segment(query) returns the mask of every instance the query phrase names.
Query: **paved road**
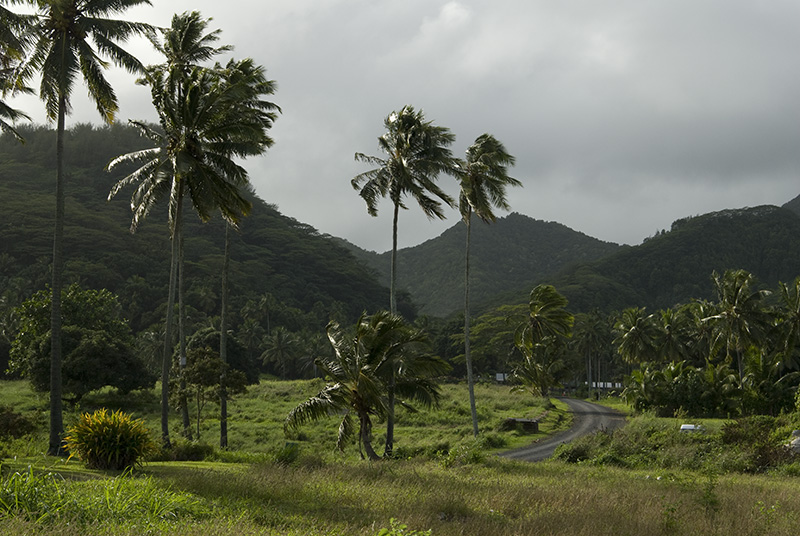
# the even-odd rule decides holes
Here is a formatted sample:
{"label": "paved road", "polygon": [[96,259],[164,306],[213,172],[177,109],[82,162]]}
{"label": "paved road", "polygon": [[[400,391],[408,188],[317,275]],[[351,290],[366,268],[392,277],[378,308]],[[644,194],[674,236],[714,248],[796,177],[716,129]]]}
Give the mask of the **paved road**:
{"label": "paved road", "polygon": [[516,460],[533,462],[548,459],[559,445],[572,441],[580,437],[602,429],[611,430],[625,425],[625,417],[620,413],[607,407],[577,399],[567,398],[558,398],[569,406],[573,414],[573,426],[568,430],[557,434],[552,437],[538,441],[527,446],[504,452],[500,456]]}

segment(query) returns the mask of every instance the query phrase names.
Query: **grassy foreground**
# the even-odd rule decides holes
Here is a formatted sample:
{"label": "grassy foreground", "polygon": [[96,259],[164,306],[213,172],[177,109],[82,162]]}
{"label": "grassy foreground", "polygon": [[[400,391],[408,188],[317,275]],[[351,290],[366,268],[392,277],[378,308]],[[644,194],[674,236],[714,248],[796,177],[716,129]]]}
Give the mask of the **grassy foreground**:
{"label": "grassy foreground", "polygon": [[[432,535],[484,534],[489,535],[629,535],[688,534],[794,535],[800,528],[800,481],[794,478],[758,476],[722,476],[717,478],[690,474],[660,474],[617,469],[568,466],[553,462],[526,464],[490,457],[481,462],[449,465],[434,461],[396,461],[375,463],[299,464],[289,466],[271,463],[254,465],[197,463],[150,464],[134,477],[56,480],[60,489],[60,504],[55,501],[45,520],[35,521],[44,511],[0,519],[0,533],[58,536],[159,534],[182,535],[373,535],[390,526],[392,517],[409,528],[389,534],[407,534],[430,530]],[[44,495],[45,485],[38,485],[38,493]]]}
{"label": "grassy foreground", "polygon": [[[481,385],[477,393],[483,439],[472,441],[465,385],[447,385],[440,409],[399,415],[397,440],[402,459],[372,463],[360,460],[355,445],[343,454],[334,451],[336,419],[304,427],[288,440],[281,430],[286,411],[319,389],[319,382],[264,382],[231,404],[231,450],[213,452],[206,462],[149,462],[132,475],[88,471],[79,461],[44,457],[47,399],[33,394],[24,382],[0,382],[4,402],[36,427],[22,438],[1,441],[0,534],[61,536],[96,535],[358,535],[403,536],[475,534],[498,535],[632,535],[687,534],[793,535],[800,532],[800,480],[788,473],[746,475],[679,468],[644,469],[557,461],[529,464],[498,458],[492,453],[542,437],[500,430],[505,417],[542,417],[544,431],[555,431],[570,424],[562,410],[508,391],[507,386]],[[98,407],[121,408],[144,420],[153,431],[158,429],[157,391],[120,397],[108,392],[91,395],[65,420]],[[215,406],[208,405],[201,426],[202,439],[212,444],[216,439]],[[646,421],[631,431],[654,428]],[[690,453],[682,442],[674,452]]]}

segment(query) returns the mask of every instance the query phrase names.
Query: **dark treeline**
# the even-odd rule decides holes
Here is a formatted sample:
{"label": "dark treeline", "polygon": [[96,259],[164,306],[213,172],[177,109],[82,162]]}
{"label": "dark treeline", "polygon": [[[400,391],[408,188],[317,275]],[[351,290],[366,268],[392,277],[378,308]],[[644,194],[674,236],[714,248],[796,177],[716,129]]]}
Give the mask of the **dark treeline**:
{"label": "dark treeline", "polygon": [[[378,310],[388,302],[388,291],[347,250],[309,226],[285,216],[250,192],[246,192],[254,207],[233,237],[230,268],[231,328],[236,334],[249,329],[249,351],[258,360],[268,345],[265,339],[281,327],[304,341],[311,338],[304,333],[322,334],[329,319],[352,323],[362,312]],[[69,130],[66,142],[67,184],[65,243],[66,258],[65,283],[78,283],[84,288],[107,289],[117,295],[134,334],[162,330],[166,304],[170,248],[165,207],[157,207],[133,235],[130,231],[129,191],[124,190],[112,201],[106,201],[110,187],[130,170],[120,168],[111,173],[104,168],[118,154],[147,146],[135,128],[119,125],[100,127],[83,124]],[[0,320],[0,365],[4,370],[14,333],[14,308],[49,284],[53,212],[52,175],[55,133],[46,127],[18,128],[27,141],[21,145],[8,134],[0,138]],[[219,312],[220,279],[225,229],[221,218],[205,224],[192,215],[186,221],[186,289],[190,333],[215,322]],[[266,369],[279,374],[281,369],[267,360]],[[402,310],[411,317],[415,312],[405,300]]]}

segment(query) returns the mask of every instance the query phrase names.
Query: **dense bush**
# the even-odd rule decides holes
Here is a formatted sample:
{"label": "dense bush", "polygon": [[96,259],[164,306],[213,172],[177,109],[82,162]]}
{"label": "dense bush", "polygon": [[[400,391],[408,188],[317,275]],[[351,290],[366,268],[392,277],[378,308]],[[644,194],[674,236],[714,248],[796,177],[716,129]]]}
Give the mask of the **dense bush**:
{"label": "dense bush", "polygon": [[133,467],[141,463],[144,458],[154,452],[155,446],[148,430],[144,427],[142,422],[120,411],[110,413],[105,409],[99,409],[92,414],[86,413],[82,414],[78,422],[68,430],[68,435],[65,439],[65,445],[71,456],[75,456],[86,463],[89,468],[119,470]]}
{"label": "dense bush", "polygon": [[798,457],[784,447],[794,423],[787,417],[754,416],[727,422],[719,433],[681,433],[674,422],[645,416],[634,419],[627,427],[610,432],[600,432],[561,446],[556,451],[555,458],[570,463],[583,463],[645,469],[675,469],[708,470],[715,472],[734,472],[759,473],[796,462]]}

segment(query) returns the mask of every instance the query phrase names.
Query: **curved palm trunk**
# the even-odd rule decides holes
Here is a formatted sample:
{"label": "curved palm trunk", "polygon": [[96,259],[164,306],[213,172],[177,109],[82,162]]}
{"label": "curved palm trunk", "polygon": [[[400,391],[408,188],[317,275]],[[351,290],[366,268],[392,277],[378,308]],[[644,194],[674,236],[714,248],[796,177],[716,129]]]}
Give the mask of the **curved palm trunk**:
{"label": "curved palm trunk", "polygon": [[57,144],[56,203],[53,251],[51,313],[50,411],[49,445],[48,454],[54,456],[62,454],[63,450],[61,438],[63,431],[62,396],[62,355],[61,332],[62,325],[61,310],[61,298],[63,267],[64,192],[63,162],[64,156],[64,140],[66,103],[63,94],[59,102],[57,133]]}
{"label": "curved palm trunk", "polygon": [[479,433],[476,405],[474,391],[474,382],[470,346],[470,312],[469,297],[470,283],[469,279],[470,273],[469,259],[470,251],[471,225],[471,210],[466,220],[467,231],[466,236],[465,269],[465,325],[464,329],[465,343],[465,359],[466,365],[470,405],[474,436],[477,437]]}
{"label": "curved palm trunk", "polygon": [[361,441],[364,446],[368,459],[372,461],[377,461],[381,459],[374,450],[371,444],[371,431],[372,425],[368,414],[364,413],[359,413],[360,429],[360,433]]}
{"label": "curved palm trunk", "polygon": [[[387,394],[388,401],[386,442],[384,452],[384,457],[391,457],[393,452],[394,425],[395,405],[395,371],[392,365]],[[396,292],[396,267],[397,245],[397,234],[399,210],[399,202],[394,202],[393,225],[390,292],[390,312],[397,315]]]}
{"label": "curved palm trunk", "polygon": [[[222,276],[220,327],[220,348],[219,352],[220,358],[224,364],[227,364],[227,311],[228,289],[228,276],[230,253],[230,225],[226,223],[224,254]],[[226,448],[228,445],[227,426],[227,408],[226,371],[224,367],[220,377],[220,448]]]}

